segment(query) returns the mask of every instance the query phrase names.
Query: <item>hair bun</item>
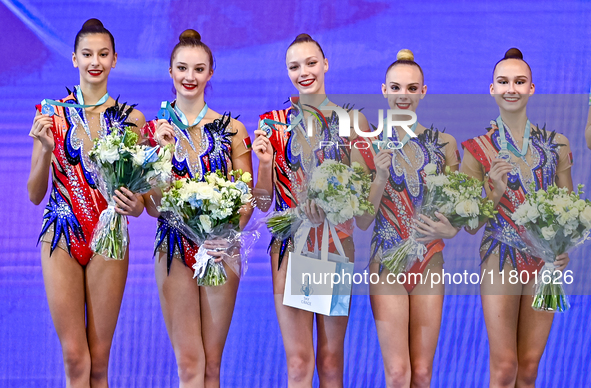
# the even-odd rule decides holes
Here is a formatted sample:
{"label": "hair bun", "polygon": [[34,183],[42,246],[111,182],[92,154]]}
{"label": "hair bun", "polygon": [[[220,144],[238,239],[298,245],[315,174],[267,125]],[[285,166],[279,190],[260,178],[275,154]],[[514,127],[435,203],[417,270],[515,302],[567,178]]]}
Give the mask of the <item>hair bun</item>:
{"label": "hair bun", "polygon": [[88,19],[83,25],[81,30],[84,30],[95,27],[104,28],[104,26],[102,22],[98,19],[94,18],[90,18],[92,19]]}
{"label": "hair bun", "polygon": [[523,60],[523,56],[522,52],[519,49],[515,48],[509,48],[511,49],[507,50],[503,59],[518,59]]}
{"label": "hair bun", "polygon": [[294,42],[305,40],[306,41],[313,40],[311,36],[309,34],[305,33],[301,33],[295,38]]}
{"label": "hair bun", "polygon": [[179,37],[179,43],[180,41],[189,40],[194,40],[199,42],[201,41],[201,37],[199,33],[195,30],[193,29],[188,29],[184,31],[183,31]]}
{"label": "hair bun", "polygon": [[402,61],[414,61],[414,55],[411,50],[407,49],[401,49],[397,54],[397,55],[396,59]]}

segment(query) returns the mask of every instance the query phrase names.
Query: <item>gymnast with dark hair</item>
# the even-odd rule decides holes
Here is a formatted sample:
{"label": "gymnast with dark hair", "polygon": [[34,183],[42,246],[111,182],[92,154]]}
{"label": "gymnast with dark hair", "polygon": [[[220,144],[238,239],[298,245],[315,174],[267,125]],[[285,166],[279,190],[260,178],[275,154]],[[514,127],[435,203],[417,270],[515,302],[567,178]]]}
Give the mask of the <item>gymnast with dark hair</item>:
{"label": "gymnast with dark hair", "polygon": [[[93,141],[128,126],[138,133],[145,123],[144,114],[133,108],[117,102],[107,93],[107,83],[110,72],[117,62],[114,38],[98,19],[89,19],[76,36],[72,58],[73,64],[79,71],[80,82],[66,98],[57,101],[45,100],[39,105],[30,134],[34,141],[30,175],[27,186],[30,200],[37,205],[44,199],[48,188],[48,174],[52,179],[49,200],[44,213],[42,230],[39,240],[41,244],[41,261],[49,308],[62,348],[67,387],[107,387],[110,349],[119,313],[128,271],[128,251],[123,261],[109,260],[95,254],[90,248],[90,243],[101,212],[107,208],[107,202],[98,189],[90,173],[88,155],[93,146]],[[115,191],[116,212],[124,215],[139,216],[144,208],[142,197],[123,188]]]}
{"label": "gymnast with dark hair", "polygon": [[[500,115],[496,120],[491,120],[488,132],[461,143],[465,150],[460,170],[484,182],[487,198],[493,201],[498,212],[495,216],[472,230],[465,228],[468,232],[474,234],[486,224],[480,248],[481,272],[494,275],[484,277],[480,287],[482,304],[488,336],[490,353],[490,387],[534,387],[539,363],[544,351],[553,320],[553,313],[535,311],[532,307],[535,273],[540,271],[545,262],[496,239],[494,233],[515,227],[511,216],[523,201],[533,182],[536,190],[545,190],[552,184],[572,190],[573,186],[571,174],[572,158],[568,139],[564,135],[539,128],[528,121],[526,110],[529,99],[535,92],[531,69],[519,49],[513,48],[507,51],[504,56],[494,67],[490,93],[499,107]],[[564,270],[569,261],[568,254],[557,256],[556,265],[558,270]],[[507,281],[512,270],[517,270],[519,280],[515,285]],[[527,283],[522,283],[523,273],[529,274]],[[506,277],[503,283],[503,271]]]}
{"label": "gymnast with dark hair", "polygon": [[[158,218],[158,227],[155,245],[156,262],[155,271],[161,306],[169,337],[175,353],[181,387],[219,387],[222,355],[232,319],[240,278],[240,254],[227,256],[223,248],[232,249],[237,247],[225,247],[222,240],[208,240],[202,245],[213,250],[207,252],[219,262],[225,257],[223,264],[226,268],[227,280],[225,284],[216,286],[199,286],[193,276],[193,266],[199,246],[184,235],[180,229],[160,215],[154,203],[158,201],[159,193],[152,192],[144,195],[148,214]],[[212,53],[197,31],[190,29],[183,31],[171,54],[169,71],[176,91],[176,99],[172,102],[164,101],[161,106],[169,115],[147,123],[148,131],[161,146],[174,145],[172,164],[173,175],[176,179],[189,178],[203,179],[207,172],[220,172],[227,177],[232,170],[241,170],[252,174],[250,139],[243,124],[231,117],[229,113],[220,114],[210,109],[205,101],[204,91],[214,72],[214,62]],[[240,227],[244,227],[250,215],[250,207],[246,206],[241,209]]]}

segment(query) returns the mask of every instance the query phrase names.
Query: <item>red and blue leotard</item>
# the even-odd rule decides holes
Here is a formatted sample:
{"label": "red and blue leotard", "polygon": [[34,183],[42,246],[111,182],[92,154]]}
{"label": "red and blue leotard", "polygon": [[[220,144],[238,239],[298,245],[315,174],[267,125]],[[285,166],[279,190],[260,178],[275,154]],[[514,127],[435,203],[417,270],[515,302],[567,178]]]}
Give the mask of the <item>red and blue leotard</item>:
{"label": "red and blue leotard", "polygon": [[[192,126],[186,129],[181,129],[171,121],[175,134],[175,149],[172,160],[173,168],[173,173],[176,179],[191,178],[204,179],[205,173],[220,171],[227,176],[232,169],[232,160],[249,151],[244,141],[249,136],[244,129],[233,131],[232,119],[229,114],[224,114],[219,118],[202,126]],[[190,268],[195,262],[195,255],[198,251],[198,245],[185,236],[174,220],[168,220],[159,216],[154,251],[165,253],[167,258],[167,268],[169,272],[173,258],[177,258]],[[154,134],[155,120],[147,124],[149,128],[145,131]],[[173,114],[177,114],[175,109]]]}
{"label": "red and blue leotard", "polygon": [[[497,255],[499,259],[499,271],[502,271],[506,261],[510,261],[513,268],[519,271],[526,271],[532,274],[542,268],[544,262],[492,237],[495,231],[501,231],[505,228],[516,228],[511,216],[515,210],[524,201],[531,182],[535,183],[536,190],[542,189],[546,190],[548,186],[554,184],[557,173],[569,169],[572,165],[572,154],[566,138],[562,135],[533,127],[527,154],[522,158],[518,158],[511,154],[511,161],[515,166],[508,176],[507,188],[496,209],[498,213],[486,223],[485,229],[480,249],[482,263],[491,255]],[[464,157],[462,169],[471,175],[486,181],[493,160],[501,149],[499,132],[496,121],[493,120],[486,134],[463,142],[462,146],[472,157]],[[507,127],[507,141],[515,147],[515,141]],[[488,180],[487,192],[492,191],[492,181]]]}
{"label": "red and blue leotard", "polygon": [[[314,151],[314,155],[306,155],[298,141],[293,141],[295,131],[299,131],[297,136],[305,139],[306,130],[302,119],[291,131],[287,130],[292,120],[300,114],[301,106],[295,102],[288,109],[271,111],[259,116],[261,120],[268,119],[276,122],[285,123],[285,125],[273,124],[274,129],[269,138],[274,150],[273,174],[275,205],[275,211],[283,211],[298,206],[297,193],[305,188],[306,180],[306,175],[312,172],[306,170],[321,164],[326,159],[335,160],[350,165],[350,147],[346,146],[346,141],[338,135],[338,115],[334,113],[326,119],[326,125],[322,124],[316,139],[323,142],[324,146],[320,147]],[[278,265],[280,268],[283,258],[293,244],[291,236],[283,240],[272,237],[269,249],[274,253],[279,253]],[[343,224],[337,226],[337,233],[341,241],[351,237],[353,229],[353,219]],[[316,227],[316,233],[310,233],[308,237],[308,245],[309,249],[315,245],[315,239],[322,240],[322,226]],[[331,237],[329,249],[333,253],[335,248]]]}
{"label": "red and blue leotard", "polygon": [[[84,108],[54,106],[55,113],[52,117],[53,125],[51,129],[55,144],[51,160],[52,185],[48,203],[44,212],[42,230],[39,237],[39,241],[51,244],[51,254],[58,247],[66,251],[83,266],[87,264],[94,254],[90,247],[91,238],[102,211],[107,208],[107,203],[98,189],[89,171],[87,155],[92,144],[92,137]],[[117,103],[100,114],[100,122],[99,137],[110,134],[113,128],[119,130],[127,125],[135,126],[126,122],[129,111],[124,110],[125,106]],[[60,102],[78,104],[76,90]],[[41,112],[41,105],[36,105],[37,110]]]}

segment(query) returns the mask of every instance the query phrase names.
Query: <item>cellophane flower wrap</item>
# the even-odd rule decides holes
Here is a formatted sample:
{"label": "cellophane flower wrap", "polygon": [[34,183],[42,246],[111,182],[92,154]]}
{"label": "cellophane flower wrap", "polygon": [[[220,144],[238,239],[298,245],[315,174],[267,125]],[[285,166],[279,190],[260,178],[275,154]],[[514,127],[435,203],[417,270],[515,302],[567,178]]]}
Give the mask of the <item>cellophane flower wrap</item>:
{"label": "cellophane flower wrap", "polygon": [[[354,162],[349,166],[340,162],[328,159],[313,170],[307,186],[307,198],[315,201],[316,205],[320,207],[326,215],[326,219],[333,225],[341,224],[355,217],[366,213],[374,214],[374,206],[368,199],[371,183],[370,175],[366,174],[359,163]],[[276,238],[284,239],[297,229],[306,217],[303,211],[299,208],[291,208],[285,211],[274,214],[267,221],[267,227]]]}
{"label": "cellophane flower wrap", "polygon": [[91,248],[94,252],[103,256],[108,259],[123,260],[128,247],[127,217],[115,211],[116,204],[113,198],[115,191],[123,187],[136,194],[142,194],[146,193],[156,186],[164,186],[171,180],[172,160],[172,153],[170,148],[152,147],[137,144],[138,135],[127,127],[117,131],[113,131],[107,136],[94,140],[94,145],[89,154],[89,158],[92,162],[91,168],[93,177],[98,188],[108,203],[108,207],[102,212],[92,237]]}
{"label": "cellophane flower wrap", "polygon": [[506,228],[500,233],[496,233],[494,237],[501,241],[542,260],[546,263],[537,275],[532,306],[535,310],[553,312],[565,312],[570,306],[569,301],[562,284],[563,276],[556,268],[554,262],[557,256],[572,251],[572,249],[588,240],[591,227],[591,201],[581,198],[584,185],[579,185],[576,192],[571,192],[566,188],[559,188],[553,185],[544,190],[535,191],[536,187],[532,184],[524,202],[517,207],[511,216],[517,228]]}
{"label": "cellophane flower wrap", "polygon": [[193,266],[194,276],[200,286],[216,286],[225,284],[227,280],[227,274],[222,262],[215,262],[215,258],[207,254],[207,250],[202,244],[207,240],[220,240],[224,242],[224,252],[223,259],[236,273],[240,275],[240,254],[242,233],[239,228],[242,207],[251,202],[252,195],[248,183],[252,181],[252,177],[250,173],[237,170],[230,173],[232,179],[228,179],[219,172],[215,173],[211,172],[204,175],[204,180],[187,178],[175,181],[168,191],[164,192],[159,210],[164,217],[179,217],[182,230],[186,237],[201,246],[195,257],[196,262]]}
{"label": "cellophane flower wrap", "polygon": [[[423,199],[420,205],[414,209],[414,219],[420,220],[419,215],[423,215],[434,221],[439,221],[435,214],[437,211],[447,218],[452,226],[459,228],[466,226],[470,228],[476,228],[480,222],[491,217],[496,213],[493,202],[482,197],[483,182],[457,171],[452,172],[447,166],[445,174],[437,174],[437,168],[435,164],[429,163],[424,167],[425,181],[423,185]],[[422,260],[428,248],[422,243],[415,240],[425,236],[414,230],[408,238],[403,240],[397,245],[382,254],[382,263],[390,272],[397,274],[408,271],[417,260]]]}

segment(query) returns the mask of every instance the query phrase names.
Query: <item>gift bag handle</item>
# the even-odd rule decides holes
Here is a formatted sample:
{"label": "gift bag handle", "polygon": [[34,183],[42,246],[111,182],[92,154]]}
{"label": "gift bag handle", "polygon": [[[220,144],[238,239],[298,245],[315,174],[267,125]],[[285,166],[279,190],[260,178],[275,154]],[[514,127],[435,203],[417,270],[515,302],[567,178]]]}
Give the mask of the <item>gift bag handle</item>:
{"label": "gift bag handle", "polygon": [[[324,221],[323,231],[320,260],[328,261],[329,236],[332,236],[335,247],[340,256],[347,257],[344,250],[334,225],[327,220]],[[297,231],[294,238],[295,243],[294,252],[298,253],[302,253],[311,229],[313,228],[312,225],[304,223]],[[318,242],[316,237],[315,240],[315,245],[316,253],[318,250]]]}
{"label": "gift bag handle", "polygon": [[297,230],[294,236],[294,253],[301,254],[305,245],[307,241],[307,237],[309,234],[312,227],[309,222],[304,221],[304,223]]}
{"label": "gift bag handle", "polygon": [[335,226],[327,220],[325,220],[324,224],[322,241],[321,254],[321,260],[328,261],[329,239],[329,232],[332,237],[335,247],[340,256],[347,257],[344,252],[340,239],[335,229]]}

